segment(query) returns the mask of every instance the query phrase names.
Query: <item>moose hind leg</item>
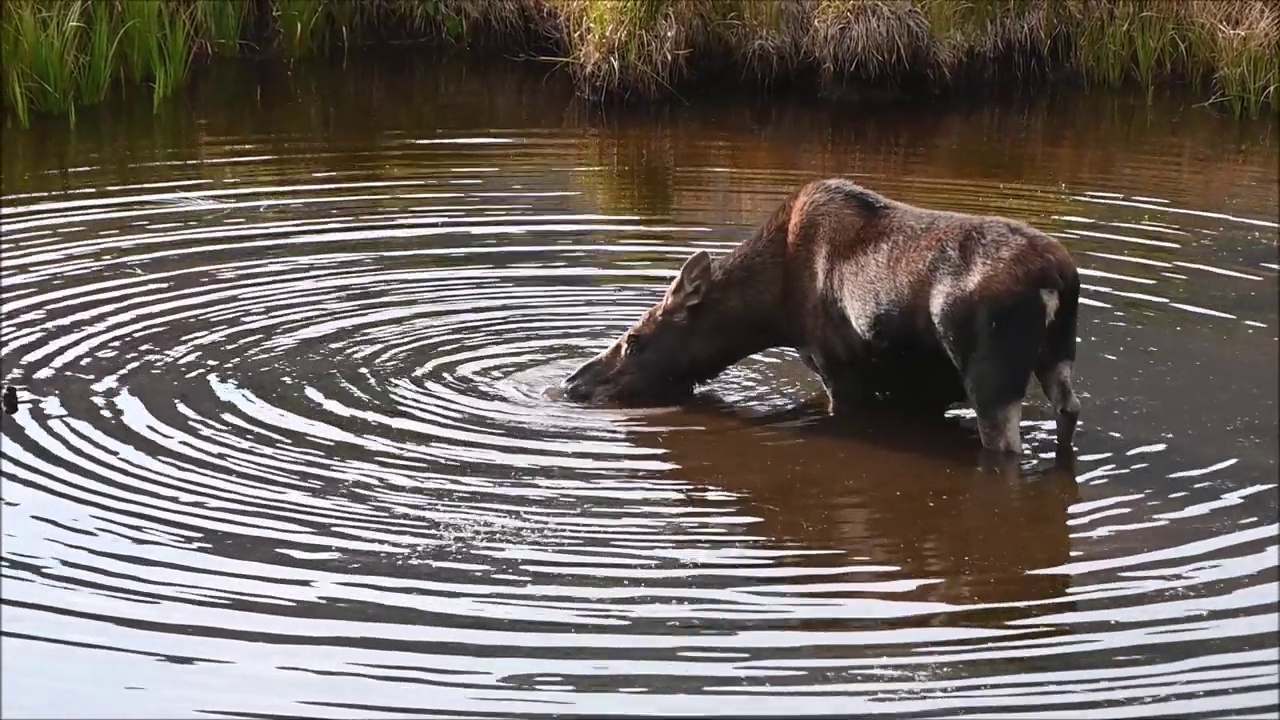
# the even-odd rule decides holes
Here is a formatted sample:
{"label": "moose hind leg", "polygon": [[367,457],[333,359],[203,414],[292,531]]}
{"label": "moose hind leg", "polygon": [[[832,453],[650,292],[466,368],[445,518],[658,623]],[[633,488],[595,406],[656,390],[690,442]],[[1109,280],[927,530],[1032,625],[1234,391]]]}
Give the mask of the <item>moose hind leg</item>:
{"label": "moose hind leg", "polygon": [[1057,443],[1059,451],[1071,449],[1080,411],[1080,402],[1073,388],[1073,373],[1076,354],[1076,342],[1078,299],[1078,289],[1071,285],[1058,294],[1061,302],[1056,315],[1051,314],[1043,347],[1036,362],[1035,373],[1038,383],[1057,414]]}
{"label": "moose hind leg", "polygon": [[950,343],[953,357],[957,360],[969,399],[977,413],[979,434],[984,447],[994,451],[1020,454],[1022,445],[1020,431],[1021,409],[1045,332],[1045,307],[1036,293],[1030,297],[1016,299],[1000,306],[975,308],[969,315],[970,322],[952,323],[948,335],[958,341]]}
{"label": "moose hind leg", "polygon": [[1064,449],[1071,446],[1080,413],[1080,403],[1072,384],[1073,361],[1069,360],[1062,360],[1055,362],[1043,358],[1035,372],[1037,380],[1057,415],[1056,424],[1057,445]]}

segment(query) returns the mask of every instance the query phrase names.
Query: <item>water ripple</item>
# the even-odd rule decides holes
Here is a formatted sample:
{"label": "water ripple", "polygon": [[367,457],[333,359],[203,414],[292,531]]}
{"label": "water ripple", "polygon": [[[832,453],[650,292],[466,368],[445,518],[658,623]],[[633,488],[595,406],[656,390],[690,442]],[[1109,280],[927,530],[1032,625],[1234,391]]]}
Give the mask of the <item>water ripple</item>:
{"label": "water ripple", "polygon": [[[1199,243],[1277,228],[1272,221],[1190,209],[1156,197],[869,175],[883,192],[957,209],[1024,216],[1063,238],[1082,263],[1089,317],[1081,328],[1087,414],[1076,476],[1037,472],[1017,481],[987,477],[974,465],[964,411],[953,437],[926,440],[839,432],[809,404],[815,383],[788,352],[768,352],[726,372],[706,406],[625,411],[576,407],[557,398],[555,382],[652,302],[688,252],[727,249],[759,212],[721,213],[725,196],[764,207],[801,174],[688,164],[670,213],[602,212],[579,184],[601,168],[567,156],[570,139],[532,132],[519,136],[403,137],[375,152],[344,156],[358,169],[289,175],[290,151],[317,157],[302,138],[263,147],[237,139],[236,177],[168,180],[158,161],[147,181],[7,194],[3,215],[4,371],[32,402],[3,420],[5,651],[25,658],[5,681],[31,683],[17,709],[46,712],[61,685],[39,675],[52,663],[87,674],[104,707],[249,716],[646,714],[827,715],[1118,717],[1257,711],[1276,702],[1277,581],[1274,458],[1243,412],[1230,423],[1205,422],[1203,443],[1133,409],[1149,386],[1187,397],[1186,367],[1218,367],[1213,384],[1254,367],[1218,346],[1276,326],[1275,308],[1249,293],[1275,280],[1274,265],[1225,260]],[[1027,466],[1044,468],[1053,433],[1048,413],[1029,409]],[[391,152],[420,161],[416,177],[372,179],[367,165]],[[98,183],[107,167],[77,168]],[[1232,390],[1214,386],[1224,408]]]}

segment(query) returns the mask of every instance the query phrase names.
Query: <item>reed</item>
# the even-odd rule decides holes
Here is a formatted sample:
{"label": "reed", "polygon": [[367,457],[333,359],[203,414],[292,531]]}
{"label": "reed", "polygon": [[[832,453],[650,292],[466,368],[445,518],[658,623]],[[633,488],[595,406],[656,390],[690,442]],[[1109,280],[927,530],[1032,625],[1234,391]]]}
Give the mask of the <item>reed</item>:
{"label": "reed", "polygon": [[581,95],[598,101],[620,96],[647,99],[684,94],[687,86],[747,79],[763,84],[815,80],[820,90],[836,92],[849,85],[901,86],[939,91],[1059,79],[1106,87],[1134,86],[1148,91],[1171,82],[1188,82],[1202,89],[1207,102],[1241,116],[1280,111],[1280,12],[1265,0],[632,0],[113,0],[7,0],[0,4],[0,48],[4,54],[0,95],[7,112],[25,126],[34,112],[73,116],[76,107],[101,101],[114,90],[148,86],[157,105],[184,84],[193,62],[215,55],[276,54],[286,59],[387,42],[439,41],[469,44],[478,39],[496,40],[504,54],[536,51],[568,68]]}
{"label": "reed", "polygon": [[322,46],[327,37],[327,8],[323,0],[277,0],[277,18],[284,52],[291,58],[304,57]]}
{"label": "reed", "polygon": [[124,30],[117,16],[110,15],[95,19],[87,24],[89,35],[87,49],[81,63],[80,91],[87,102],[99,102],[104,98],[110,87],[118,60],[118,54]]}
{"label": "reed", "polygon": [[197,35],[197,51],[215,55],[237,55],[242,51],[241,44],[246,22],[249,18],[250,0],[195,0],[192,7],[192,25],[201,31]]}
{"label": "reed", "polygon": [[3,19],[6,75],[6,90],[19,89],[18,97],[8,100],[7,105],[20,110],[21,116],[26,116],[30,109],[42,110],[46,109],[67,114],[73,121],[80,88],[77,80],[81,74],[80,47],[84,41],[86,25],[81,21],[88,7],[86,2],[75,1],[59,6],[56,12],[42,8],[33,0],[14,0],[5,4],[5,15]]}
{"label": "reed", "polygon": [[1200,29],[1205,53],[1212,58],[1216,93],[1210,102],[1225,102],[1234,113],[1257,116],[1268,103],[1273,112],[1280,111],[1280,10],[1270,4],[1238,4],[1196,3],[1204,6]]}
{"label": "reed", "polygon": [[0,28],[0,59],[4,59],[0,67],[0,100],[3,104],[6,114],[16,117],[19,123],[26,127],[30,121],[30,113],[25,82],[28,67],[23,61],[21,54],[24,50],[20,43],[21,38],[20,29],[11,30],[8,26],[10,22],[19,22],[19,15],[6,13],[0,19],[4,26]]}
{"label": "reed", "polygon": [[154,42],[149,45],[149,65],[152,79],[153,95],[153,106],[157,104],[181,85],[187,75],[194,47],[191,41],[193,35],[192,12],[163,12],[158,19],[158,42]]}
{"label": "reed", "polygon": [[192,26],[188,7],[142,0],[42,2],[38,0],[10,0],[3,5],[3,17],[0,21],[0,45],[4,52],[3,103],[22,125],[28,124],[32,111],[64,114],[74,123],[76,107],[101,102],[120,81],[151,86],[156,103],[180,87],[186,78],[192,47]]}

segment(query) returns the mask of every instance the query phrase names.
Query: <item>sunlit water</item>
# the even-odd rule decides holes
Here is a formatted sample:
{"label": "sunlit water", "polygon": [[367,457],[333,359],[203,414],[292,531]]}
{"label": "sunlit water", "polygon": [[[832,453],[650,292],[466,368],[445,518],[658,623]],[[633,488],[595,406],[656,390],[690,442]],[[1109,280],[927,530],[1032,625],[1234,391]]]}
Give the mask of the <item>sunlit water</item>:
{"label": "sunlit water", "polygon": [[[1046,102],[851,110],[723,103],[638,117],[590,116],[546,73],[396,62],[266,77],[227,71],[204,82],[190,100],[151,116],[149,102],[81,117],[77,129],[5,130],[3,142],[3,376],[26,401],[3,424],[3,716],[8,717],[690,716],[1273,717],[1277,699],[1277,145],[1267,123],[1239,123],[1185,103],[1070,96]],[[895,429],[823,419],[815,382],[791,354],[768,352],[726,372],[695,407],[623,411],[568,405],[553,390],[564,373],[630,324],[695,248],[728,249],[803,180],[846,173],[887,194],[924,205],[1024,218],[1065,241],[1085,274],[1078,386],[1085,406],[1074,473],[1053,469],[1051,419],[1037,390],[1028,402],[1021,478],[982,469],[971,419],[959,410],[945,429]]]}

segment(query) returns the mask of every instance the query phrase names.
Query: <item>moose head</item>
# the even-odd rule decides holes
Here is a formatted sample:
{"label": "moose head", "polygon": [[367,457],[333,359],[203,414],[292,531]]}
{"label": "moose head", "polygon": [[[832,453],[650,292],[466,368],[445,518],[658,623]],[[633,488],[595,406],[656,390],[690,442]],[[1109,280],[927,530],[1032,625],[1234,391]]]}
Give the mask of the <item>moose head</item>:
{"label": "moose head", "polygon": [[708,380],[756,348],[744,349],[744,289],[728,279],[717,276],[715,263],[706,251],[699,251],[689,257],[662,297],[608,347],[576,369],[562,384],[564,395],[571,400],[637,406],[675,403],[691,395],[697,384]]}

